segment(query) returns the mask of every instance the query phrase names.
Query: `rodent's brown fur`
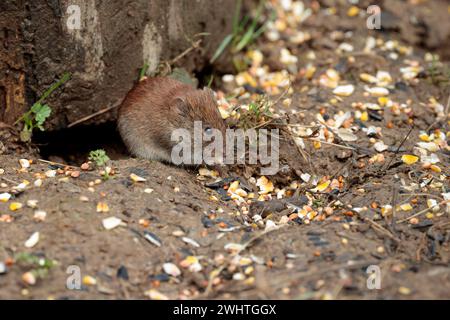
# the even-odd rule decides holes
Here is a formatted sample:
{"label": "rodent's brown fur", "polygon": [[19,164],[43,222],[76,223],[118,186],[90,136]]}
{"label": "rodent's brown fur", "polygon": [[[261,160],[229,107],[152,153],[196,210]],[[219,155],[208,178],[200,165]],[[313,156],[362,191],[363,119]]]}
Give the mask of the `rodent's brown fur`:
{"label": "rodent's brown fur", "polygon": [[119,109],[118,122],[118,128],[123,139],[130,152],[139,157],[154,160],[171,162],[171,151],[176,142],[171,141],[171,134],[173,130],[180,128],[187,129],[193,136],[194,128],[194,121],[202,121],[203,129],[207,126],[225,132],[226,128],[217,108],[217,103],[210,89],[199,90],[171,78],[165,77],[156,77],[143,80],[129,92]]}

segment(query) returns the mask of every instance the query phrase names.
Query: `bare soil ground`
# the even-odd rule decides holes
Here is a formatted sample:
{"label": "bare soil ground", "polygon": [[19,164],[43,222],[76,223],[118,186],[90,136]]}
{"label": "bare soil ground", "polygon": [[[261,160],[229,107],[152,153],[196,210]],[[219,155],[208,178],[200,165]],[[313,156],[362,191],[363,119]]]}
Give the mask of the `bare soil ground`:
{"label": "bare soil ground", "polygon": [[[133,158],[119,152],[109,164],[114,173],[106,180],[97,169],[79,170],[87,154],[70,159],[70,150],[48,152],[45,157],[68,162],[76,167],[60,166],[39,161],[40,155],[17,147],[9,128],[2,128],[0,158],[0,192],[12,197],[0,204],[0,299],[61,299],[285,299],[450,299],[450,220],[444,197],[449,191],[450,155],[447,143],[449,138],[448,107],[440,118],[438,103],[445,108],[449,97],[448,47],[450,30],[449,7],[445,1],[404,1],[384,3],[390,28],[381,32],[366,29],[365,1],[360,1],[360,16],[351,16],[349,4],[331,1],[304,2],[313,13],[297,29],[309,33],[310,39],[299,44],[287,41],[293,28],[281,29],[281,39],[272,41],[262,36],[252,50],[261,50],[270,73],[286,69],[280,58],[280,48],[286,48],[298,59],[297,70],[291,71],[292,90],[273,107],[275,113],[288,118],[289,122],[304,125],[316,122],[319,113],[325,120],[351,112],[351,118],[342,128],[351,129],[357,140],[348,142],[336,137],[319,145],[305,138],[302,156],[288,133],[284,134],[280,154],[283,171],[268,178],[275,188],[263,196],[253,180],[260,178],[257,168],[229,168],[217,180],[226,182],[216,189],[208,185],[216,180],[196,170]],[[366,93],[360,73],[376,74],[380,70],[387,71],[392,79],[387,97],[391,101],[380,111],[359,106],[365,103],[381,103],[379,99]],[[339,85],[352,83],[356,90],[348,97],[335,96],[332,88],[322,86],[320,80],[329,68],[340,73]],[[231,182],[238,181],[247,194],[253,193],[267,201],[255,205],[256,199],[233,200],[226,196]],[[67,267],[74,265],[81,269],[82,289],[69,291]],[[380,267],[381,289],[369,290],[367,268],[372,265]],[[408,66],[408,61],[415,61],[423,69],[411,79],[405,80],[401,68]],[[404,156],[416,155],[422,160],[434,153],[440,161],[432,164],[421,161],[407,163]],[[101,223],[108,217],[120,218],[123,224],[107,231]],[[384,40],[369,53],[363,51],[369,36]],[[405,10],[424,23],[414,27],[403,17]],[[430,62],[425,54],[440,52],[442,63]],[[425,154],[417,150],[417,142],[432,142]],[[40,239],[29,248],[24,244],[37,231]],[[316,184],[304,182],[300,177],[306,173],[317,178]],[[33,160],[29,168],[23,169],[18,161],[23,158]],[[378,134],[369,137],[363,128],[378,127]],[[448,18],[437,22],[429,12],[439,12]],[[378,152],[373,146],[381,140],[389,149]],[[354,50],[336,51],[342,43],[352,44]],[[309,221],[300,218],[302,212],[315,212]],[[390,40],[399,41],[392,50],[385,44]],[[146,179],[141,182],[132,181],[131,173]],[[444,39],[438,47],[430,34]],[[316,69],[311,77],[304,76],[313,65]],[[442,204],[430,208],[430,199]],[[297,204],[298,213],[285,203]],[[24,188],[18,187],[25,180],[29,182]],[[273,1],[274,7],[281,11],[280,5]]]}

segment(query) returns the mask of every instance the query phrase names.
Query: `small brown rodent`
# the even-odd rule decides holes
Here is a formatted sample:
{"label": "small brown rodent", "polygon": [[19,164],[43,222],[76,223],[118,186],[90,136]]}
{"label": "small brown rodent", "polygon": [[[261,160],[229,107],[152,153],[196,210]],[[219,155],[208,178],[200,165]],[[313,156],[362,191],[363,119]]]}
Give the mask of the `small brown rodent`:
{"label": "small brown rodent", "polygon": [[194,128],[194,121],[202,121],[203,130],[214,129],[220,130],[225,135],[226,126],[218,110],[216,100],[212,91],[208,88],[200,90],[168,77],[155,77],[143,80],[129,92],[119,109],[118,120],[118,128],[124,142],[131,153],[139,157],[154,160],[170,162],[172,149],[176,142],[171,140],[172,131],[180,128],[187,129],[193,136]]}

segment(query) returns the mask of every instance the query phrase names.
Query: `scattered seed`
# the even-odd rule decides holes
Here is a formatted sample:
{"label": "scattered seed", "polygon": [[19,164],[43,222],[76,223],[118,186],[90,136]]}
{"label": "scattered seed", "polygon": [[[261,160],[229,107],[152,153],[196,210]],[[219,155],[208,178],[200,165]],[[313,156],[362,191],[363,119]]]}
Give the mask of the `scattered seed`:
{"label": "scattered seed", "polygon": [[168,296],[165,295],[155,289],[151,289],[144,292],[144,294],[152,300],[169,300]]}
{"label": "scattered seed", "polygon": [[153,233],[148,231],[144,231],[144,238],[151,243],[158,247],[161,247],[162,243],[160,239]]}
{"label": "scattered seed", "polygon": [[23,204],[18,202],[12,202],[9,207],[10,210],[12,211],[16,211],[22,208],[23,206]]}
{"label": "scattered seed", "polygon": [[200,244],[194,240],[190,238],[186,237],[182,237],[182,241],[195,247],[200,247]]}
{"label": "scattered seed", "polygon": [[180,270],[175,264],[171,263],[164,263],[163,265],[163,269],[165,273],[174,277],[177,277],[181,275],[181,271]]}
{"label": "scattered seed", "polygon": [[143,182],[148,181],[144,178],[139,176],[134,173],[132,173],[130,174],[130,178],[133,182],[137,183],[138,182]]}
{"label": "scattered seed", "polygon": [[25,247],[30,248],[34,247],[38,242],[39,240],[39,232],[34,232],[25,243]]}
{"label": "scattered seed", "polygon": [[97,206],[96,211],[101,213],[105,213],[109,212],[109,207],[107,203],[103,202],[98,202]]}
{"label": "scattered seed", "polygon": [[38,200],[31,199],[26,201],[28,202],[26,203],[28,207],[32,208],[36,208],[38,203]]}
{"label": "scattered seed", "polygon": [[31,272],[27,272],[22,275],[22,281],[27,284],[32,286],[36,284],[36,279],[35,275]]}
{"label": "scattered seed", "polygon": [[419,159],[419,157],[412,155],[403,155],[402,157],[402,161],[406,164],[410,165],[416,163]]}
{"label": "scattered seed", "polygon": [[97,282],[96,278],[95,278],[91,276],[87,275],[82,278],[82,283],[85,285],[89,286],[93,286],[97,284]]}
{"label": "scattered seed", "polygon": [[6,263],[0,262],[0,275],[6,274],[7,272],[7,268],[5,264]]}
{"label": "scattered seed", "polygon": [[26,159],[20,159],[19,162],[21,166],[21,168],[25,169],[30,167],[30,161]]}
{"label": "scattered seed", "polygon": [[403,295],[409,295],[411,294],[411,290],[409,288],[401,286],[400,288],[399,286],[398,292]]}
{"label": "scattered seed", "polygon": [[103,227],[107,230],[110,230],[115,228],[119,226],[122,222],[122,220],[116,217],[110,217],[102,220]]}
{"label": "scattered seed", "polygon": [[1,193],[0,196],[0,202],[5,202],[9,201],[10,197],[11,199],[11,194],[7,193]]}
{"label": "scattered seed", "polygon": [[339,86],[334,89],[333,92],[335,95],[340,96],[347,97],[353,94],[353,93],[355,89],[353,85],[342,85],[344,86]]}
{"label": "scattered seed", "polygon": [[45,211],[41,210],[36,210],[33,217],[35,221],[41,222],[45,221],[47,214]]}

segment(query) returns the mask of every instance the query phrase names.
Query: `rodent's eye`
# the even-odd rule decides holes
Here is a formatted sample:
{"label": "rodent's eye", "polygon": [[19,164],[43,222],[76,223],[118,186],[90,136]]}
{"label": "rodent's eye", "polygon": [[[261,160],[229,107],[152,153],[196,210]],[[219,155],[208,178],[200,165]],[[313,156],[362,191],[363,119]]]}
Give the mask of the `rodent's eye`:
{"label": "rodent's eye", "polygon": [[209,127],[207,127],[204,129],[204,133],[207,135],[211,135],[213,131],[213,129]]}

